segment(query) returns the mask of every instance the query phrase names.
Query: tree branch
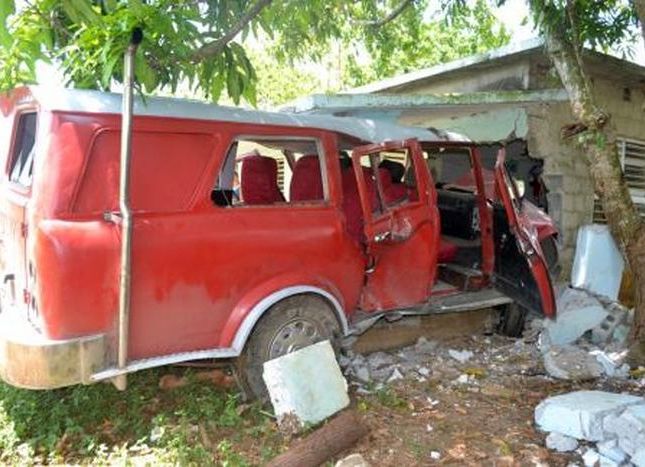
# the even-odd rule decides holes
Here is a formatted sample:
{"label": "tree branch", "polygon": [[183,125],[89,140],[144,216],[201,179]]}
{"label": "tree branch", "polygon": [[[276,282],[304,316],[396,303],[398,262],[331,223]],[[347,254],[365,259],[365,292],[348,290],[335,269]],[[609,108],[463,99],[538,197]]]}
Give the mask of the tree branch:
{"label": "tree branch", "polygon": [[645,40],[645,0],[633,0],[635,10],[641,26],[641,30],[644,42]]}
{"label": "tree branch", "polygon": [[209,42],[203,45],[195,52],[194,57],[195,59],[200,60],[214,56],[221,52],[225,46],[253,20],[260,14],[262,10],[270,4],[273,0],[258,0],[256,4],[251,7],[229,31],[215,41]]}
{"label": "tree branch", "polygon": [[381,27],[390,22],[396,19],[409,5],[413,3],[413,0],[402,0],[400,4],[395,8],[386,16],[382,19],[370,21],[357,21],[357,23],[363,25],[377,28]]}

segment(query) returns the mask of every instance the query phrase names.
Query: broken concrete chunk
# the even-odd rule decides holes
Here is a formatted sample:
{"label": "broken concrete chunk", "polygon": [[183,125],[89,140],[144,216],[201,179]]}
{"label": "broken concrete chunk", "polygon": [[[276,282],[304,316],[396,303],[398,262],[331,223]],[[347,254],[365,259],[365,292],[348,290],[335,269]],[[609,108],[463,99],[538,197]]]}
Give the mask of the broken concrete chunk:
{"label": "broken concrete chunk", "polygon": [[535,409],[535,422],[541,430],[550,432],[554,431],[568,436],[589,441],[600,441],[605,439],[605,433],[603,427],[603,420],[610,415],[618,415],[627,407],[645,402],[644,398],[628,395],[611,393],[599,391],[579,391],[548,398],[541,402]]}
{"label": "broken concrete chunk", "polygon": [[329,341],[323,341],[269,361],[265,362],[263,375],[273,407],[279,423],[283,420],[290,421],[295,417],[300,426],[317,423],[330,416],[349,405],[349,398],[347,392],[347,383],[342,374],[335,357],[333,349]]}
{"label": "broken concrete chunk", "polygon": [[461,363],[465,363],[473,357],[473,352],[466,350],[464,350],[460,351],[452,349],[448,349],[448,354],[454,359]]}
{"label": "broken concrete chunk", "polygon": [[643,446],[636,451],[630,460],[637,467],[645,467],[645,446]]}
{"label": "broken concrete chunk", "polygon": [[583,463],[585,467],[597,467],[600,462],[600,456],[595,450],[591,449],[587,449],[582,456]]}
{"label": "broken concrete chunk", "polygon": [[588,352],[595,357],[597,361],[602,367],[603,371],[608,377],[623,378],[627,378],[629,375],[629,366],[623,363],[626,356],[627,352],[620,353],[614,352],[609,353],[599,350]]}
{"label": "broken concrete chunk", "polygon": [[370,465],[364,458],[361,454],[356,453],[348,456],[338,461],[335,465],[335,467],[369,467]]}
{"label": "broken concrete chunk", "polygon": [[438,346],[438,342],[429,340],[424,337],[420,337],[417,341],[414,347],[415,352],[422,354],[432,354]]}
{"label": "broken concrete chunk", "polygon": [[615,438],[610,440],[597,443],[596,447],[599,453],[603,456],[615,462],[620,465],[626,462],[629,456],[618,446],[618,442]]}
{"label": "broken concrete chunk", "polygon": [[547,320],[543,333],[548,335],[547,341],[554,345],[564,345],[573,343],[577,340],[586,332],[601,324],[609,314],[597,299],[583,291],[569,288],[558,298],[557,305],[558,312],[555,320]]}
{"label": "broken concrete chunk", "polygon": [[638,449],[645,446],[645,400],[642,400],[642,404],[627,407],[619,416],[607,416],[604,421],[604,427],[607,434],[618,438],[618,446],[629,455],[634,455]]}
{"label": "broken concrete chunk", "polygon": [[592,224],[579,227],[576,243],[576,249],[571,276],[571,282],[574,286],[586,289],[614,300],[617,298],[620,287],[624,265],[624,261],[622,255],[618,249],[607,225]]}
{"label": "broken concrete chunk", "polygon": [[546,439],[546,448],[560,452],[567,452],[574,451],[578,446],[578,441],[574,438],[561,434],[557,432],[551,432]]}
{"label": "broken concrete chunk", "polygon": [[603,369],[594,356],[577,347],[571,346],[552,346],[543,356],[543,361],[545,369],[549,375],[557,379],[572,380],[586,380],[600,377],[603,373]]}
{"label": "broken concrete chunk", "polygon": [[397,367],[396,369],[395,367],[391,374],[387,380],[387,383],[390,383],[399,380],[403,379],[403,375],[402,374]]}

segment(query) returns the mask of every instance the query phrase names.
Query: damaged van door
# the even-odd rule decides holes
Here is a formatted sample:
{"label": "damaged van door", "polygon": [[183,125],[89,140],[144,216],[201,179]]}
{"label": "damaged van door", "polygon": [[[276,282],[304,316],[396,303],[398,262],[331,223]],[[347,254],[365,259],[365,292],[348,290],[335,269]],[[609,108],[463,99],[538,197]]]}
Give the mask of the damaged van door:
{"label": "damaged van door", "polygon": [[361,299],[361,309],[369,312],[412,306],[426,301],[435,278],[437,246],[439,242],[439,225],[435,190],[431,189],[429,175],[424,163],[421,149],[417,140],[409,140],[362,146],[354,149],[352,158],[364,219],[364,237],[367,259],[366,277]]}
{"label": "damaged van door", "polygon": [[504,147],[499,150],[495,168],[495,185],[499,200],[494,207],[495,255],[495,287],[529,310],[551,317],[555,316],[556,308],[553,290],[548,268],[540,245],[536,228],[529,220],[523,208],[523,201],[515,183],[506,166]]}

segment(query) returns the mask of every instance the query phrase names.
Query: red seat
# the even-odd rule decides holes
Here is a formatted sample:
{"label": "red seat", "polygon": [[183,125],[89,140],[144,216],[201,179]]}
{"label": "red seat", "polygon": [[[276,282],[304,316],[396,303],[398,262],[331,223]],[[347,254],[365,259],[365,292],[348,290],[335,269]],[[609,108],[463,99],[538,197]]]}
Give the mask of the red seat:
{"label": "red seat", "polygon": [[451,262],[455,257],[458,251],[458,246],[445,240],[442,238],[440,241],[438,256],[437,261],[440,263],[444,263]]}
{"label": "red seat", "polygon": [[343,198],[342,207],[346,220],[347,230],[350,236],[360,243],[363,239],[363,215],[358,188],[354,171],[350,168],[342,170],[342,179]]}
{"label": "red seat", "polygon": [[324,200],[324,195],[320,165],[320,161],[317,155],[306,155],[297,160],[294,167],[290,187],[290,197],[291,201],[305,201]]}
{"label": "red seat", "polygon": [[241,181],[241,189],[242,201],[246,204],[254,205],[263,204],[271,204],[277,202],[285,202],[284,198],[277,184],[277,161],[270,157],[259,155],[249,155],[242,158]]}

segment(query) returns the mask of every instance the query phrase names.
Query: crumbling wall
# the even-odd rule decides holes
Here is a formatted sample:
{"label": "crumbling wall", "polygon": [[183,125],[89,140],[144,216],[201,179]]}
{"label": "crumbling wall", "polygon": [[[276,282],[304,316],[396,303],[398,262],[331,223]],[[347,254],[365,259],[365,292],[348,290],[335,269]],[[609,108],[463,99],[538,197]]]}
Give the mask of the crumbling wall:
{"label": "crumbling wall", "polygon": [[548,199],[549,213],[556,223],[560,232],[562,270],[565,277],[569,275],[574,254],[577,231],[580,226],[592,222],[594,194],[588,164],[573,141],[564,141],[559,137],[562,126],[572,121],[568,103],[559,103],[551,102],[532,105],[527,109],[529,129],[527,139],[529,153],[534,157],[544,159],[544,181],[549,190]]}

